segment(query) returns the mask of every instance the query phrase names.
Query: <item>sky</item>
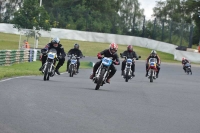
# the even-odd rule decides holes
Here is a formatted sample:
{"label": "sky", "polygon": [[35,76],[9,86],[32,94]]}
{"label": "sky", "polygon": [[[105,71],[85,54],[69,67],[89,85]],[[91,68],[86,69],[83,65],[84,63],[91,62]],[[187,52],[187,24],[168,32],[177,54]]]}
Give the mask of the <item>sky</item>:
{"label": "sky", "polygon": [[146,17],[146,19],[151,19],[151,15],[153,14],[153,8],[154,8],[156,4],[155,0],[138,0],[138,2],[142,5],[140,7],[144,9],[144,14]]}

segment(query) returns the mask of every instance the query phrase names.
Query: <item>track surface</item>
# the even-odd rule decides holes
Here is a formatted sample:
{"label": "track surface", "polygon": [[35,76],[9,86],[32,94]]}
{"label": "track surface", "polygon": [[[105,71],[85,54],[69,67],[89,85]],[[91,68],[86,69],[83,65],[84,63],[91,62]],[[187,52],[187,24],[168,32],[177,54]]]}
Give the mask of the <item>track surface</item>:
{"label": "track surface", "polygon": [[[23,77],[6,81],[0,81],[0,133],[199,133],[200,131],[200,94],[199,83],[200,71],[198,67],[192,67],[193,75],[186,75],[183,71],[181,65],[176,65],[163,63],[161,66],[161,71],[158,79],[157,79],[152,83],[150,83],[148,78],[145,77],[145,65],[143,61],[136,61],[136,77],[131,80],[127,83],[120,75],[120,67],[116,66],[118,70],[116,74],[111,80],[111,84],[107,84],[100,88],[100,90],[94,90],[95,85],[89,78],[92,69],[82,69],[78,75],[76,75],[72,78],[66,73],[59,76],[57,75],[50,79],[50,81],[43,81],[43,76],[37,76]],[[98,61],[94,58],[85,58],[84,60]]]}

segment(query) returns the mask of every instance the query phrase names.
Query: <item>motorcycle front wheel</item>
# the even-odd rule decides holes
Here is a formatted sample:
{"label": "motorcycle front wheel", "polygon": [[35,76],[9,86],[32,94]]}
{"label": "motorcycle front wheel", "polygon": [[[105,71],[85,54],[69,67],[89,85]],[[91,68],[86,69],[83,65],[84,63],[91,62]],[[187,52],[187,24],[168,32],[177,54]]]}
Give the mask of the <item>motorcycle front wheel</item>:
{"label": "motorcycle front wheel", "polygon": [[48,63],[44,72],[44,79],[43,77],[44,81],[49,80],[49,74],[50,64]]}
{"label": "motorcycle front wheel", "polygon": [[103,81],[103,78],[105,73],[105,69],[103,69],[102,68],[101,73],[97,82],[95,90],[98,90],[100,87]]}
{"label": "motorcycle front wheel", "polygon": [[74,71],[74,65],[71,64],[69,68],[69,73],[70,77],[73,77]]}

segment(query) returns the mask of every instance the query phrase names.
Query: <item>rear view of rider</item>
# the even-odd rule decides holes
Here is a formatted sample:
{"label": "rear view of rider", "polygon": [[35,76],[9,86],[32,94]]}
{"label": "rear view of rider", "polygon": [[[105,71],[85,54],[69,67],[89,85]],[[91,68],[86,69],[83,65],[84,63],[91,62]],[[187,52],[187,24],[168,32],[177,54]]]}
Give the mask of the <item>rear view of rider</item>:
{"label": "rear view of rider", "polygon": [[[135,51],[133,51],[133,46],[132,45],[128,45],[127,48],[127,50],[122,53],[121,56],[121,57],[126,56],[128,60],[129,57],[131,59],[136,58],[137,61],[138,59],[138,57]],[[121,68],[121,72],[122,70],[121,75],[124,75],[124,70],[126,65],[126,61],[125,59],[122,63]],[[135,76],[134,71],[135,73],[135,62],[133,61],[131,68],[132,72],[132,76],[134,77]]]}
{"label": "rear view of rider", "polygon": [[146,60],[146,78],[148,75],[148,70],[149,72],[148,67],[148,62],[150,58],[156,58],[157,60],[157,66],[156,64],[157,68],[157,71],[156,78],[158,78],[158,73],[159,75],[161,61],[159,56],[157,54],[155,50],[152,50],[149,56]]}
{"label": "rear view of rider", "polygon": [[41,49],[42,57],[41,56],[42,65],[39,70],[42,71],[43,67],[43,66],[45,63],[47,59],[47,56],[46,51],[48,51],[53,48],[57,50],[57,54],[59,61],[55,69],[55,72],[59,75],[60,75],[59,68],[63,65],[65,61],[65,56],[66,56],[63,46],[62,48],[62,44],[60,44],[60,39],[58,38],[53,38],[51,42],[46,45],[45,48]]}
{"label": "rear view of rider", "polygon": [[182,59],[183,70],[186,72],[186,67],[184,66],[188,63],[190,63],[189,60],[184,57]]}
{"label": "rear view of rider", "polygon": [[[74,46],[75,47],[69,50],[67,55],[72,55],[73,54],[77,56],[78,57],[82,57],[83,55],[81,50],[79,50],[79,44],[75,43]],[[79,58],[77,58],[77,74],[79,69],[80,63]],[[68,68],[70,63],[70,58],[67,62],[67,67],[66,71],[68,72]]]}
{"label": "rear view of rider", "polygon": [[[97,54],[98,59],[102,59],[102,55],[104,55],[104,57],[113,57],[113,63],[111,66],[110,67],[111,72],[110,73],[108,77],[107,78],[106,82],[109,83],[110,83],[111,76],[112,78],[113,76],[116,72],[116,69],[114,65],[113,64],[114,64],[116,65],[120,65],[120,61],[117,53],[118,45],[115,43],[111,43],[109,47],[109,49],[105,49],[105,50]],[[93,68],[93,72],[90,77],[90,79],[94,79],[93,78],[95,75],[96,71],[100,65],[102,61],[98,61],[94,66]]]}

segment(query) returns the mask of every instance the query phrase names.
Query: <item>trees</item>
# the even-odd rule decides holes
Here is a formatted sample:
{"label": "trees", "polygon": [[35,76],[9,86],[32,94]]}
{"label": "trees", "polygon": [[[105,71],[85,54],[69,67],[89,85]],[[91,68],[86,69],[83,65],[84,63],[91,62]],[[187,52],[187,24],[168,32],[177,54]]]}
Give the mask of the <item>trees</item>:
{"label": "trees", "polygon": [[45,30],[50,30],[51,27],[50,22],[50,18],[48,14],[42,5],[40,8],[38,0],[24,0],[23,6],[18,11],[14,13],[14,20],[13,18],[12,23],[14,23],[14,27],[20,29],[22,28],[31,29],[34,27],[36,28],[36,30],[44,29]]}

